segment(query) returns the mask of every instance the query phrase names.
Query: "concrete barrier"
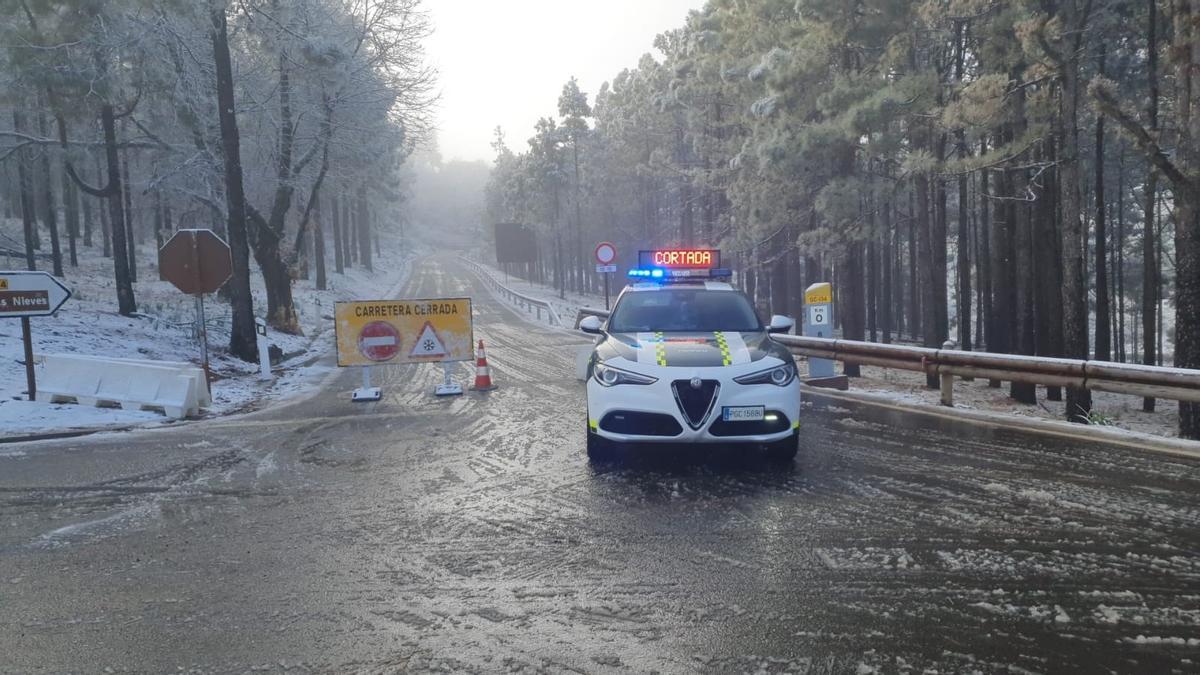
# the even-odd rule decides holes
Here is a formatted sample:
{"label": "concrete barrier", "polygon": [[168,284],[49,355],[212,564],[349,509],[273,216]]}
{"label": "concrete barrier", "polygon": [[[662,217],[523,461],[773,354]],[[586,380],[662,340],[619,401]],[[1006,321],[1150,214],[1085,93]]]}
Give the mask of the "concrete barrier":
{"label": "concrete barrier", "polygon": [[160,410],[169,417],[180,419],[199,413],[200,408],[211,403],[203,371],[190,363],[164,362],[71,355],[48,354],[40,356],[42,372],[39,379],[39,397],[45,396],[57,403],[74,401],[82,405],[118,407],[135,410]]}
{"label": "concrete barrier", "polygon": [[89,361],[112,364],[118,363],[174,369],[192,379],[198,389],[197,402],[201,408],[212,405],[212,400],[203,369],[199,366],[189,362],[161,361],[155,361],[139,359],[113,358],[87,355],[43,355],[35,354],[35,363],[39,365],[43,364],[47,358],[60,359],[67,358],[82,361]]}
{"label": "concrete barrier", "polygon": [[[114,358],[85,356],[85,354],[71,354],[67,358],[90,360],[95,362],[115,364],[121,363],[136,365],[148,365],[179,370],[179,374],[192,378],[198,390],[196,400],[200,407],[207,407],[212,405],[212,397],[209,392],[209,388],[204,376],[204,369],[195,364],[186,362],[154,362],[144,359],[118,359]],[[45,359],[47,354],[34,354],[34,363],[38,363],[38,359]],[[68,354],[51,354],[56,358],[66,357]]]}

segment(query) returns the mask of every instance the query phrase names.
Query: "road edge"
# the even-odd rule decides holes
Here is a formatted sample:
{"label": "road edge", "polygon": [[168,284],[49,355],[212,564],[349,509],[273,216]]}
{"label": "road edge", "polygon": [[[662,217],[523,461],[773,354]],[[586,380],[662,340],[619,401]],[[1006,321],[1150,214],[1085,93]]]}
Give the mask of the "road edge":
{"label": "road edge", "polygon": [[1017,431],[1073,440],[1090,440],[1113,446],[1200,461],[1200,443],[1181,439],[1160,437],[1133,431],[1016,416],[962,408],[954,408],[898,401],[880,394],[850,391],[835,391],[802,385],[803,394],[806,399],[819,398],[869,406],[967,424]]}

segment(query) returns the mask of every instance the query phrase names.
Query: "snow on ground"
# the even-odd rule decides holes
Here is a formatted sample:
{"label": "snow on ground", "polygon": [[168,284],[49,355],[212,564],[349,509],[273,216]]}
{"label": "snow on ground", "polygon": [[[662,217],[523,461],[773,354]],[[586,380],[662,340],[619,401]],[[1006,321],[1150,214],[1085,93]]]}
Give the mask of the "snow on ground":
{"label": "snow on ground", "polygon": [[[1098,423],[1129,431],[1169,437],[1178,437],[1178,402],[1158,399],[1156,413],[1142,412],[1142,398],[1121,394],[1093,391],[1093,417]],[[1038,402],[1036,406],[1019,403],[1009,397],[1010,386],[1006,382],[1000,389],[990,388],[986,379],[970,381],[956,378],[954,389],[954,407],[1046,420],[1061,421],[1066,419],[1065,402],[1046,400],[1046,388],[1038,387]],[[940,392],[936,389],[927,389],[924,373],[862,366],[863,377],[852,380],[851,390],[884,395],[899,402],[932,405],[940,405]]]}
{"label": "snow on ground", "polygon": [[[477,256],[472,259],[492,273],[496,279],[513,291],[549,303],[562,321],[565,327],[572,328],[580,307],[604,309],[604,299],[602,295],[579,294],[571,292],[564,292],[561,298],[558,290],[548,286],[527,281],[521,278],[509,275],[494,265],[484,262]],[[617,295],[624,286],[624,279],[614,275],[611,285],[611,298],[614,302]]]}
{"label": "snow on ground", "polygon": [[[137,247],[139,282],[134,284],[139,316],[125,317],[117,314],[111,259],[102,257],[99,246],[88,249],[79,244],[79,269],[65,264],[64,280],[74,295],[55,316],[31,320],[35,354],[73,354],[200,363],[200,346],[194,335],[195,302],[158,277],[155,243],[151,239]],[[214,295],[206,296],[206,314],[209,331],[210,360],[214,374],[212,406],[204,414],[216,415],[250,409],[264,401],[289,398],[309,392],[331,368],[316,361],[333,348],[333,310],[335,301],[383,295],[398,286],[409,272],[409,255],[399,244],[384,245],[373,275],[356,266],[343,275],[333,273],[333,260],[328,261],[329,290],[317,291],[313,280],[296,280],[292,290],[304,335],[288,335],[272,331],[268,340],[284,352],[284,361],[275,366],[276,379],[264,383],[257,379],[258,365],[240,361],[227,353],[230,309]],[[0,437],[79,429],[168,423],[160,413],[28,401],[20,321],[0,320]],[[256,313],[265,313],[266,301],[261,275],[251,260],[251,282]],[[14,220],[0,220],[0,242],[7,246],[20,241],[20,223]],[[0,269],[25,270],[25,259],[0,257]],[[50,269],[50,260],[39,260],[39,269]]]}
{"label": "snow on ground", "polygon": [[[1099,423],[1128,431],[1170,437],[1178,437],[1178,403],[1159,399],[1156,413],[1142,412],[1142,401],[1140,397],[1104,392],[1093,392],[1094,419]],[[1038,404],[1034,406],[1018,403],[1010,398],[1008,383],[999,389],[989,388],[987,380],[966,381],[958,379],[955,384],[955,407],[1054,421],[1065,421],[1065,403],[1061,401],[1047,401],[1045,388],[1038,388]],[[852,380],[851,389],[880,395],[901,403],[935,405],[940,404],[940,391],[926,388],[924,373],[863,366],[863,377]],[[550,302],[567,327],[573,326],[579,307],[604,308],[603,296],[568,293],[561,299],[556,289],[510,276],[507,286],[516,292]],[[493,265],[481,263],[504,284],[505,274]],[[614,279],[612,296],[615,297],[624,284],[624,279]],[[807,367],[802,357],[801,370]]]}

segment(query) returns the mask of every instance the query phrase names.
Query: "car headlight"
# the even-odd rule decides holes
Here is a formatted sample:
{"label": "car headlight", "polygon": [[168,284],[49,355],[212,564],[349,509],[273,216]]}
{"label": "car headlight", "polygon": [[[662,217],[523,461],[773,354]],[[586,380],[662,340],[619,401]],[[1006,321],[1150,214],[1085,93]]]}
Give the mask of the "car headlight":
{"label": "car headlight", "polygon": [[623,384],[648,385],[657,382],[657,378],[611,367],[598,362],[594,367],[593,374],[598,383],[607,387]]}
{"label": "car headlight", "polygon": [[771,384],[782,387],[791,384],[796,376],[796,369],[794,363],[789,363],[775,367],[765,370],[734,378],[734,381],[740,384],[750,385],[757,384]]}

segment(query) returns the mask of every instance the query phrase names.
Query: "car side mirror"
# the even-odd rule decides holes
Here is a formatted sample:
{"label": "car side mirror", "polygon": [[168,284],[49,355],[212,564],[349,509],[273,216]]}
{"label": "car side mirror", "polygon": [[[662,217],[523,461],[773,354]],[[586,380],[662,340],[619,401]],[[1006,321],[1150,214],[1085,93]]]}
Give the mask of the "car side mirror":
{"label": "car side mirror", "polygon": [[795,327],[795,321],[789,317],[781,315],[773,315],[768,328],[768,332],[773,334],[780,333],[788,333]]}
{"label": "car side mirror", "polygon": [[602,324],[600,318],[596,316],[587,316],[580,321],[579,328],[584,333],[595,335],[599,335],[603,333]]}

